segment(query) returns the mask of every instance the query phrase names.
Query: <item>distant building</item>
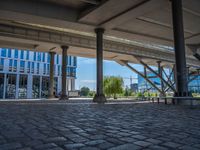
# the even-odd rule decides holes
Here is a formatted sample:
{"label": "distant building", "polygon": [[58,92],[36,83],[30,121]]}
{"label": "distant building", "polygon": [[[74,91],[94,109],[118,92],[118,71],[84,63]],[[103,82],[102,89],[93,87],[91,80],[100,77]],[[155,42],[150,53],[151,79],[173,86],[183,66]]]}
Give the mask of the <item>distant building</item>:
{"label": "distant building", "polygon": [[[48,94],[49,81],[50,61],[50,55],[47,53],[39,52],[35,52],[27,50],[10,49],[4,48],[0,48],[0,98],[16,99],[19,98],[46,98]],[[77,63],[77,58],[73,56],[68,56],[67,70],[67,86],[69,91],[75,90],[75,83]],[[62,59],[61,55],[56,54],[54,58],[55,59],[54,70],[54,80],[55,80],[54,84],[55,94],[61,93],[61,67]]]}
{"label": "distant building", "polygon": [[138,92],[138,83],[134,83],[130,85],[131,90],[134,92]]}
{"label": "distant building", "polygon": [[[140,92],[149,91],[153,92],[157,92],[157,90],[153,87],[142,77],[138,75],[138,91]],[[199,76],[194,79],[196,80],[191,81],[188,86],[190,92],[195,93],[200,93],[200,76]],[[147,75],[152,82],[159,88],[161,88],[161,82],[159,78],[154,76],[157,76],[154,73],[150,72],[147,71]]]}
{"label": "distant building", "polygon": [[[200,93],[200,76],[199,75],[195,78],[196,79],[190,82],[188,88],[189,86],[189,91],[193,93]],[[193,77],[194,77],[194,76],[193,75]],[[191,76],[191,78],[192,78],[192,77]]]}
{"label": "distant building", "polygon": [[[138,75],[138,91],[141,92],[149,91],[153,92],[157,92],[157,90],[148,83],[142,76]],[[156,75],[153,73],[149,71],[147,71],[147,77],[149,77],[149,78],[156,86],[160,88],[161,87],[161,83],[159,78],[155,78]]]}

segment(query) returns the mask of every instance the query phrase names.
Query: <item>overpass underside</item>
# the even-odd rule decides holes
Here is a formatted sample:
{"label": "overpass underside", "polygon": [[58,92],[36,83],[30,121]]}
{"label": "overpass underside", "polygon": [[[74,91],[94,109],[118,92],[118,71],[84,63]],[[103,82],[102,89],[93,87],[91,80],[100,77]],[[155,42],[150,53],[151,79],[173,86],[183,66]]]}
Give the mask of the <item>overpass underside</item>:
{"label": "overpass underside", "polygon": [[[142,64],[147,69],[154,73],[162,81],[163,87],[160,89],[147,78],[145,74],[141,74],[147,81],[163,95],[169,90],[173,91],[176,96],[180,96],[189,97],[188,86],[188,67],[192,73],[199,68],[200,63],[198,59],[200,44],[200,12],[199,10],[200,4],[199,0],[171,0],[117,0],[79,0],[75,1],[67,0],[64,1],[60,0],[20,0],[16,1],[12,0],[0,1],[0,46],[12,48],[27,49],[38,51],[50,52],[53,59],[53,54],[58,53],[63,54],[63,64],[65,64],[65,58],[68,54],[76,56],[97,58],[97,89],[94,101],[101,102],[106,101],[103,91],[103,59],[112,60],[126,66],[133,71],[139,74],[139,72],[132,67],[130,63]],[[170,73],[170,76],[175,75],[174,81],[162,77],[164,68],[173,68],[174,73]],[[67,99],[66,90],[66,78],[64,76],[62,81],[63,85],[62,91],[63,95],[62,99]],[[158,72],[156,72],[149,66],[158,66]],[[63,65],[63,76],[65,75],[66,65]],[[53,73],[50,73],[50,79],[53,83]],[[52,95],[52,87],[50,83],[50,98]],[[55,62],[51,59],[51,64]],[[52,64],[50,70],[53,71]]]}

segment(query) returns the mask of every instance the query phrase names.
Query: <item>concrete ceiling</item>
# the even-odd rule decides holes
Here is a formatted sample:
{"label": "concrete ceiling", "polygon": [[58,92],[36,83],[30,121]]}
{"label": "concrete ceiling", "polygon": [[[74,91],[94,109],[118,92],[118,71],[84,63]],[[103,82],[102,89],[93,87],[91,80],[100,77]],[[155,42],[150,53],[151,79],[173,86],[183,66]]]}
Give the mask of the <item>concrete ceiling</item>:
{"label": "concrete ceiling", "polygon": [[[51,27],[52,30],[63,30],[64,33],[66,29],[69,29],[78,32],[88,33],[89,35],[94,36],[94,29],[97,27],[101,27],[105,28],[105,35],[133,41],[138,41],[146,44],[150,43],[168,46],[173,46],[173,32],[172,23],[171,2],[168,0],[16,0],[0,0],[0,22],[9,22],[9,24],[15,24],[17,23],[34,26],[42,25],[42,27]],[[200,44],[200,0],[183,0],[183,7],[185,39],[186,44]],[[189,57],[193,57],[188,49],[187,49]]]}

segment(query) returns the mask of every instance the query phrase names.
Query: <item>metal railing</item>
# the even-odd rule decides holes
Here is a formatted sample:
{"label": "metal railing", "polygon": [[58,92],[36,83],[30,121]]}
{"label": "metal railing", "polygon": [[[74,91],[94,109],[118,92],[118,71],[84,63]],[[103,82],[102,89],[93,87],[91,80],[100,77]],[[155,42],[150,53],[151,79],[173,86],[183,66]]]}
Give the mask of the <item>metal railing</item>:
{"label": "metal railing", "polygon": [[200,97],[145,97],[145,98],[154,103],[157,101],[158,105],[162,99],[163,101],[164,99],[164,103],[167,104],[168,104],[169,99],[174,106],[176,104],[176,100],[185,100],[196,101],[194,100],[199,101],[200,101]]}

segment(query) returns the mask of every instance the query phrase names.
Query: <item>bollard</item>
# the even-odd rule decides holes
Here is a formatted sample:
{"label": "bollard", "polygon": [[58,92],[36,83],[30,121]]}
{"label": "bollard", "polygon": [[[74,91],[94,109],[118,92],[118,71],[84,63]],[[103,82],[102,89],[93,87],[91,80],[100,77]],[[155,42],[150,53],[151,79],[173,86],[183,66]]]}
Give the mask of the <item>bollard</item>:
{"label": "bollard", "polygon": [[164,100],[165,98],[165,104],[167,104],[167,98],[165,96]]}
{"label": "bollard", "polygon": [[159,105],[159,97],[157,97],[157,102]]}
{"label": "bollard", "polygon": [[172,104],[175,105],[175,98],[172,98]]}

